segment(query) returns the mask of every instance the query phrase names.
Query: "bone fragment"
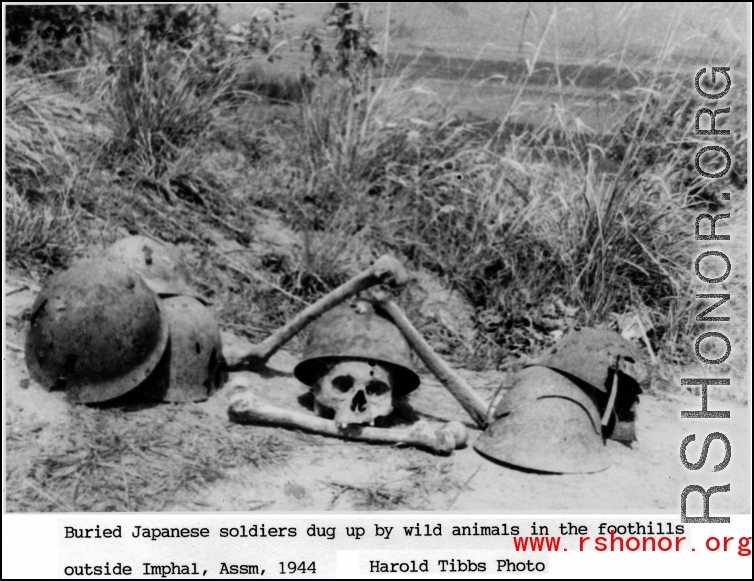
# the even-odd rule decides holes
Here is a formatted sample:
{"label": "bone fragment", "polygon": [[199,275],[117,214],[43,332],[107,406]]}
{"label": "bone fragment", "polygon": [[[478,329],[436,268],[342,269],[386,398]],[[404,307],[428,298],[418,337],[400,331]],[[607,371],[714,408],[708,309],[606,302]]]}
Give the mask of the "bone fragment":
{"label": "bone fragment", "polygon": [[265,403],[248,391],[238,392],[232,399],[228,411],[230,419],[236,422],[280,426],[348,439],[379,443],[406,444],[427,449],[440,454],[451,454],[454,449],[462,447],[466,443],[468,435],[465,426],[459,422],[450,422],[441,429],[435,429],[423,420],[405,428],[377,428],[352,425],[344,429],[339,429],[334,421],[287,409]]}
{"label": "bone fragment", "polygon": [[388,315],[405,336],[411,346],[430,370],[451,393],[482,430],[487,426],[487,412],[488,406],[478,393],[477,393],[435,353],[431,347],[412,324],[398,306],[381,293],[374,293],[375,305]]}
{"label": "bone fragment", "polygon": [[398,286],[405,285],[408,280],[408,274],[398,260],[388,255],[383,255],[371,267],[348,281],[303,310],[285,325],[277,330],[262,342],[254,346],[248,351],[239,355],[225,353],[226,365],[227,370],[232,371],[248,370],[257,368],[263,365],[286,343],[310,323],[331,309],[354,295],[378,284],[386,284],[392,286]]}

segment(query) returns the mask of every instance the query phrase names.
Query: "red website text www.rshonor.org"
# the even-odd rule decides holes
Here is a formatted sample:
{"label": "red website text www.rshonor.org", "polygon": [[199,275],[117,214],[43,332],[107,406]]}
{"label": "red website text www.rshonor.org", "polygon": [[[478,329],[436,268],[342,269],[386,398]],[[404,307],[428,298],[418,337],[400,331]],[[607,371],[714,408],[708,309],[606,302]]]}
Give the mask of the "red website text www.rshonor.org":
{"label": "red website text www.rshonor.org", "polygon": [[[691,547],[686,536],[623,536],[610,532],[609,536],[579,536],[579,551],[585,551],[594,550],[600,552],[606,551],[617,552],[678,552],[684,550],[696,551],[696,547]],[[747,557],[751,555],[751,537],[721,537],[708,537],[705,542],[703,549],[712,552],[718,551],[729,552],[736,551],[739,556]],[[527,552],[569,550],[566,548],[560,549],[561,536],[532,536],[530,537],[513,537],[513,543],[516,551]]]}

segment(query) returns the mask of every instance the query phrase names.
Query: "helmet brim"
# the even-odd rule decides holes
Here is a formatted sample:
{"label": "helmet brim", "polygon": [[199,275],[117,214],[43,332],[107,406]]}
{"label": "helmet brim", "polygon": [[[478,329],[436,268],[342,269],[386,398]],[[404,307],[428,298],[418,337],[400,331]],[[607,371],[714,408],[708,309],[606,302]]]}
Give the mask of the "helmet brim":
{"label": "helmet brim", "polygon": [[205,306],[208,306],[212,303],[191,286],[180,281],[171,282],[154,279],[148,279],[142,276],[142,278],[148,287],[157,295],[161,298],[169,298],[183,296],[192,298],[197,300]]}
{"label": "helmet brim", "polygon": [[346,360],[369,361],[376,362],[391,370],[394,381],[393,391],[398,396],[406,395],[417,389],[420,384],[420,377],[414,371],[393,363],[378,359],[337,355],[312,358],[301,362],[294,368],[294,374],[297,379],[309,387],[313,386],[335,363]]}
{"label": "helmet brim", "polygon": [[551,396],[529,401],[509,414],[494,421],[474,444],[475,450],[486,458],[504,466],[542,473],[562,474],[575,473],[593,473],[603,471],[612,464],[601,435],[591,419],[589,411],[580,403],[572,399],[558,396]]}

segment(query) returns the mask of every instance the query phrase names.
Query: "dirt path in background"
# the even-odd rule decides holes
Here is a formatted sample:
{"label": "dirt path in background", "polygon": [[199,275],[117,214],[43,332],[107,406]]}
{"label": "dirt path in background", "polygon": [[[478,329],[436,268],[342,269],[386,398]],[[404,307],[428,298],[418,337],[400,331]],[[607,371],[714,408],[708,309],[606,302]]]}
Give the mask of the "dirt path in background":
{"label": "dirt path in background", "polygon": [[[730,493],[713,496],[712,514],[750,513],[749,492],[751,488],[750,411],[744,406],[710,401],[710,409],[731,409],[730,420],[680,420],[680,410],[700,408],[700,397],[659,394],[642,396],[637,425],[638,441],[631,449],[610,440],[607,445],[613,464],[607,471],[590,475],[542,475],[519,472],[488,462],[469,446],[447,458],[410,448],[363,444],[271,427],[245,426],[251,432],[275,434],[289,443],[292,449],[286,462],[262,469],[251,466],[231,469],[207,488],[197,491],[193,503],[166,506],[166,510],[277,511],[419,510],[516,513],[531,512],[678,514],[681,490],[688,484],[707,486],[731,483]],[[60,393],[47,393],[29,379],[22,351],[25,335],[24,311],[29,308],[36,292],[29,289],[6,297],[6,425],[27,434],[24,446],[7,454],[7,466],[32,470],[43,449],[75,427],[69,420],[71,409]],[[270,375],[248,374],[255,394],[277,404],[308,412],[297,400],[307,389],[291,376],[296,358],[284,352],[273,358]],[[461,420],[471,429],[470,445],[480,435],[461,408],[433,377],[422,376],[422,386],[412,397],[413,406],[429,421]],[[686,435],[696,433],[697,439],[689,448],[689,458],[696,461],[705,435],[717,430],[727,435],[733,446],[730,466],[716,475],[711,468],[722,457],[722,444],[714,443],[706,466],[696,474],[685,469],[679,460],[679,444]],[[460,371],[488,399],[502,380],[500,374]],[[229,390],[225,389],[198,406],[205,413],[227,421]],[[6,292],[30,283],[21,278],[8,279]],[[698,514],[702,505],[691,496],[690,512]],[[226,345],[243,341],[225,333]]]}

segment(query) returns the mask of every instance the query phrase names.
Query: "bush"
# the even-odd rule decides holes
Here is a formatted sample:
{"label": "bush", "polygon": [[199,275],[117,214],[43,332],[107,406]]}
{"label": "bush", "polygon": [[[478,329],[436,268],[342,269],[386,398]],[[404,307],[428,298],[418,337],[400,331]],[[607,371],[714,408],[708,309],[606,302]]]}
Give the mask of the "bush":
{"label": "bush", "polygon": [[87,51],[88,39],[93,26],[92,14],[88,9],[77,6],[47,5],[8,5],[6,9],[6,30],[7,48],[6,61],[10,66],[22,62],[34,70],[45,72],[81,64]]}
{"label": "bush", "polygon": [[326,15],[324,19],[325,30],[335,36],[335,57],[330,54],[322,37],[322,33],[315,29],[308,29],[303,33],[304,44],[301,50],[312,49],[312,66],[321,77],[334,73],[356,83],[360,82],[362,74],[378,64],[379,56],[374,40],[375,36],[374,30],[367,24],[356,3],[334,3],[333,7]]}
{"label": "bush", "polygon": [[82,43],[91,26],[91,20],[86,10],[81,7],[75,6],[45,5],[8,5],[6,9],[6,40],[15,46],[23,46],[30,42],[35,36],[59,46],[67,38],[73,37],[77,45]]}
{"label": "bush", "polygon": [[119,54],[117,77],[112,84],[112,113],[118,127],[114,144],[119,156],[126,156],[146,175],[159,179],[177,157],[180,149],[190,144],[204,132],[212,119],[213,105],[230,84],[233,74],[232,70],[221,70],[216,78],[211,78],[212,73],[206,69],[207,63],[189,49],[172,49],[164,43],[152,44],[140,39],[133,39],[132,43]]}
{"label": "bush", "polygon": [[206,130],[212,120],[218,99],[229,89],[237,72],[237,58],[228,57],[217,22],[217,7],[200,5],[161,5],[156,7],[140,6],[118,7],[115,29],[117,33],[116,47],[110,57],[110,67],[114,74],[108,82],[111,111],[117,127],[110,151],[117,157],[126,157],[134,174],[156,180],[161,179],[180,155],[181,149],[192,145]]}

